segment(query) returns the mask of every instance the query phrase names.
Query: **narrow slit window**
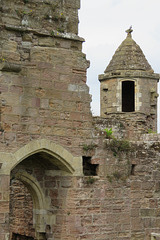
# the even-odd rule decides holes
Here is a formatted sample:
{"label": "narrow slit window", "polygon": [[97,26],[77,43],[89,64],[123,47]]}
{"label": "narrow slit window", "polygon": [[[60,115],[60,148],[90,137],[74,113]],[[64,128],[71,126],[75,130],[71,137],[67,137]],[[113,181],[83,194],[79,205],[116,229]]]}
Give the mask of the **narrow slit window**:
{"label": "narrow slit window", "polygon": [[107,94],[108,90],[108,88],[103,88],[103,93],[104,91],[103,97],[103,101],[106,105],[108,101],[107,96],[108,92]]}
{"label": "narrow slit window", "polygon": [[136,165],[134,164],[132,164],[131,167],[131,175],[135,175],[135,169]]}
{"label": "narrow slit window", "polygon": [[122,112],[134,112],[135,110],[135,85],[134,81],[123,81],[122,84]]}

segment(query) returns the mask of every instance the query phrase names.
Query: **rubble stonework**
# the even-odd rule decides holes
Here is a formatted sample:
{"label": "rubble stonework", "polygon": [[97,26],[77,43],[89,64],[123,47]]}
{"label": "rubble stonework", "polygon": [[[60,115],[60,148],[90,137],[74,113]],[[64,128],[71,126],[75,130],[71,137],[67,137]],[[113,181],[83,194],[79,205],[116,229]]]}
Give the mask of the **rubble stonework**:
{"label": "rubble stonework", "polygon": [[[92,117],[90,110],[91,97],[86,82],[86,71],[90,64],[82,50],[83,39],[78,36],[78,10],[80,6],[80,0],[36,0],[0,1],[0,5],[1,17],[0,25],[1,29],[0,38],[0,135],[0,240],[82,240],[86,239],[97,240],[142,240],[158,239],[160,232],[160,163],[160,134],[152,133],[156,130],[157,92],[157,83],[159,75],[154,73],[136,44],[136,48],[140,53],[137,57],[145,62],[141,61],[144,69],[137,69],[137,60],[133,62],[136,67],[132,69],[125,63],[125,69],[121,69],[124,65],[121,61],[121,57],[113,59],[104,74],[100,76],[103,93],[109,92],[109,98],[101,99],[102,111],[102,117]],[[130,112],[121,112],[120,88],[122,80],[127,75],[127,81],[133,78],[137,91],[136,111]],[[131,31],[120,47],[120,56],[123,50],[123,60],[127,57],[123,48],[128,41],[126,52],[131,54],[129,59],[134,59],[130,47],[134,48],[136,43],[131,39]],[[111,111],[106,110],[110,101],[113,103]]]}

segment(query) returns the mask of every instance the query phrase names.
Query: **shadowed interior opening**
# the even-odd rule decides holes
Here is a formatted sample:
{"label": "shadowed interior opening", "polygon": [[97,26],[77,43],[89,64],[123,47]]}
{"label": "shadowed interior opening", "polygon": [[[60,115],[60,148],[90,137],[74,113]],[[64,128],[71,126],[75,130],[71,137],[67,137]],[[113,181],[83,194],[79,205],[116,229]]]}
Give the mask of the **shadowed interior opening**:
{"label": "shadowed interior opening", "polygon": [[13,233],[12,236],[12,240],[34,240],[34,238],[32,237],[30,237],[23,235]]}
{"label": "shadowed interior opening", "polygon": [[91,161],[91,157],[89,157],[83,156],[83,170],[84,176],[97,176],[97,171],[99,164],[92,164]]}
{"label": "shadowed interior opening", "polygon": [[122,112],[134,112],[135,110],[135,85],[134,81],[123,81],[122,84]]}

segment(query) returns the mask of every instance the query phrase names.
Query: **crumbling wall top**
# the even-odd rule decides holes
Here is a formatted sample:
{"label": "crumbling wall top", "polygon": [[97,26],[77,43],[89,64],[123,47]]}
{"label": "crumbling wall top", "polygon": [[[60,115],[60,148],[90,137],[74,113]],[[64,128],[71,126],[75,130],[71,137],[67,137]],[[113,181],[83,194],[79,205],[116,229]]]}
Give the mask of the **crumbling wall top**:
{"label": "crumbling wall top", "polygon": [[78,10],[80,7],[80,0],[41,0],[11,0],[0,1],[1,13],[2,11],[1,18],[2,26],[7,25],[11,25],[28,28],[35,29],[42,29],[47,31],[51,33],[57,31],[63,33],[67,33],[65,32],[71,33],[78,34]]}

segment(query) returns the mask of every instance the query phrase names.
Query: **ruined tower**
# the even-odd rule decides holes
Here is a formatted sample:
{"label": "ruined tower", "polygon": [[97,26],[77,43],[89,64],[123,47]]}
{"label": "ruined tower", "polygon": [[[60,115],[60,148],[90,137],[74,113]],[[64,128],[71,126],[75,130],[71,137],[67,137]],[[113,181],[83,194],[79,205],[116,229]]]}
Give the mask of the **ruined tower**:
{"label": "ruined tower", "polygon": [[101,84],[101,117],[112,117],[122,119],[129,119],[134,122],[141,121],[145,122],[146,128],[156,131],[157,127],[157,96],[158,98],[157,89],[157,83],[159,80],[159,75],[155,74],[145,57],[141,49],[132,38],[132,30],[131,28],[125,32],[127,32],[127,37],[121,44],[116,51],[112,58],[112,59],[103,74],[99,76],[99,80]]}
{"label": "ruined tower", "polygon": [[[136,123],[135,127],[146,128],[146,123],[154,127],[156,114],[157,81],[159,76],[154,74],[141,51],[132,39],[130,30],[126,39],[114,56],[104,75],[100,76],[102,90],[102,99],[106,105],[102,106],[102,115],[106,117],[93,118],[90,111],[90,103],[91,99],[86,81],[86,73],[89,63],[82,51],[82,44],[85,39],[78,37],[78,10],[80,6],[80,0],[0,0],[0,111],[1,115],[0,142],[0,240],[97,240],[101,239],[110,240],[141,240],[160,239],[160,134],[147,134],[141,135],[138,142],[129,139],[123,139],[129,127],[133,134],[132,123]],[[114,127],[112,136],[105,135],[104,129],[111,123]],[[125,89],[130,89],[131,104],[127,104],[128,96]],[[126,122],[124,129],[121,122]],[[124,93],[124,101],[120,98]]]}
{"label": "ruined tower", "polygon": [[[53,225],[57,224],[55,218],[55,212],[61,202],[56,202],[58,190],[53,190],[54,186],[58,186],[54,181],[54,170],[56,170],[55,176],[79,175],[83,175],[82,166],[82,145],[91,135],[92,118],[90,110],[90,100],[89,89],[86,83],[86,73],[89,63],[82,51],[82,44],[84,39],[78,36],[78,10],[80,7],[80,0],[1,0],[0,5],[0,101],[1,108],[0,149],[0,213],[3,212],[0,227],[0,239],[46,239],[60,238],[54,228],[54,237],[53,234]],[[67,180],[64,180],[64,184],[67,184]]]}

